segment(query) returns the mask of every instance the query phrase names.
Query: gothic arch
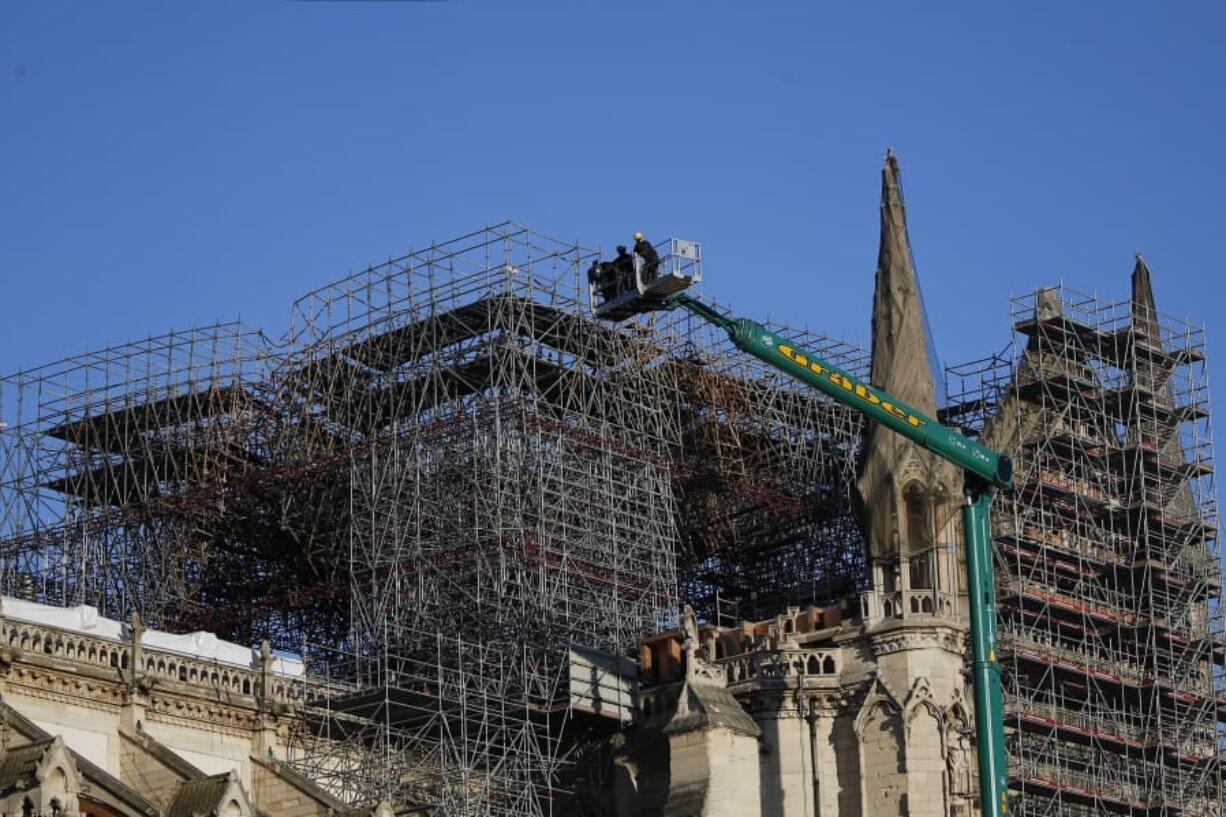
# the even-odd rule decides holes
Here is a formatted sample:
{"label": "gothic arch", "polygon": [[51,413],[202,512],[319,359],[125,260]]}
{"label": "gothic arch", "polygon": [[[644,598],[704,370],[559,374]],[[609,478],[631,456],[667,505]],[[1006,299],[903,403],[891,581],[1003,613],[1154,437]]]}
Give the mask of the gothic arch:
{"label": "gothic arch", "polygon": [[903,708],[903,718],[907,733],[907,738],[910,742],[916,718],[929,713],[935,722],[940,739],[941,757],[945,756],[947,748],[946,743],[947,712],[937,703],[930,684],[927,678],[921,677],[916,679],[909,693]]}
{"label": "gothic arch", "polygon": [[874,715],[875,711],[879,709],[884,712],[887,717],[891,715],[900,715],[903,710],[896,697],[893,693],[879,677],[874,677],[866,693],[854,722],[856,734],[862,738]]}
{"label": "gothic arch", "polygon": [[961,690],[955,689],[952,701],[947,709],[948,729],[954,729],[969,730],[973,728],[974,721],[969,707]]}
{"label": "gothic arch", "polygon": [[888,813],[891,806],[902,802],[906,792],[906,741],[902,715],[903,711],[897,698],[879,677],[874,677],[854,722],[859,751],[860,791],[860,814]]}

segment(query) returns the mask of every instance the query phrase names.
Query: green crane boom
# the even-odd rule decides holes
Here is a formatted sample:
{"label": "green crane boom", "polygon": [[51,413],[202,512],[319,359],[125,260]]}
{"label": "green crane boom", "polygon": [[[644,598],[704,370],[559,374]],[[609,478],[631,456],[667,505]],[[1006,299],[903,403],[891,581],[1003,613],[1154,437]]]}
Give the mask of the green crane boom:
{"label": "green crane boom", "polygon": [[1012,483],[1012,461],[1008,456],[995,452],[784,339],[753,320],[727,317],[688,295],[678,293],[665,298],[657,308],[668,310],[682,308],[725,330],[736,347],[816,388],[836,400],[864,414],[964,469],[966,498],[963,514],[969,597],[981,810],[984,817],[1003,817],[1008,814],[1008,803],[1001,672],[997,657],[996,614],[989,511],[994,488],[1008,489]]}

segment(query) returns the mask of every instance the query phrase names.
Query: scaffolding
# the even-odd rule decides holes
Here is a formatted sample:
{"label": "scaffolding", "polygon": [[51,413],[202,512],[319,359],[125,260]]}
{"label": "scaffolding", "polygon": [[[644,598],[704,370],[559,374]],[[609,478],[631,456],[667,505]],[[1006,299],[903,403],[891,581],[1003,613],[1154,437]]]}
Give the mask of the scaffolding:
{"label": "scaffolding", "polygon": [[630,717],[631,702],[604,695],[602,714],[574,706],[591,684],[592,665],[577,654],[628,655],[639,637],[673,624],[680,595],[750,607],[778,595],[807,601],[855,591],[862,576],[847,500],[860,424],[854,416],[741,359],[725,342],[680,316],[650,316],[617,331],[582,315],[580,275],[596,254],[505,224],[415,253],[313,293],[296,306],[292,337],[305,351],[287,365],[279,386],[312,423],[352,443],[352,648],[344,655],[326,647],[312,651],[321,670],[355,686],[352,694],[313,701],[297,762],[304,772],[350,802],[382,797],[432,804],[448,814],[557,814],[580,809],[583,791],[600,789],[578,758]]}
{"label": "scaffolding", "polygon": [[985,442],[1016,457],[1016,489],[996,502],[993,520],[1010,779],[1018,815],[1220,815],[1225,795],[1222,764],[1226,753],[1226,661],[1207,379],[1203,328],[1161,317],[1152,309],[1152,296],[1113,303],[1058,287],[1011,301],[1017,352],[950,369],[951,404],[942,417],[982,435]]}
{"label": "scaffolding", "polygon": [[[789,604],[825,604],[852,597],[865,586],[864,545],[850,501],[863,419],[735,350],[724,335],[682,314],[651,314],[614,328],[585,316],[583,274],[597,252],[507,222],[388,261],[305,295],[293,305],[287,335],[276,342],[238,324],[176,334],[0,378],[0,568],[4,593],[62,604],[90,603],[118,618],[136,610],[163,629],[208,629],[245,644],[267,637],[274,647],[302,653],[308,665],[291,763],[347,802],[363,805],[384,797],[436,806],[440,814],[484,815],[581,813],[583,795],[599,789],[601,746],[628,718],[634,689],[633,650],[638,637],[674,624],[680,599],[691,600],[709,620],[769,615]],[[835,340],[773,326],[862,377],[867,367],[863,351]]]}
{"label": "scaffolding", "polygon": [[[680,414],[677,466],[683,565],[681,573],[682,595],[706,621],[767,618],[790,606],[854,600],[867,587],[866,548],[852,499],[865,418],[733,347],[723,331],[688,315],[674,330],[680,341],[673,400]],[[868,376],[867,352],[846,342],[769,322],[766,328],[862,377]]]}
{"label": "scaffolding", "polygon": [[[267,636],[283,642],[285,633],[315,626],[319,617],[303,622],[298,604],[280,596],[285,589],[314,587],[331,580],[310,567],[328,560],[317,558],[312,519],[291,519],[282,510],[291,492],[267,445],[268,418],[273,410],[264,377],[275,350],[262,334],[240,324],[220,324],[88,353],[0,379],[0,562],[0,589],[7,594],[58,605],[88,604],[115,618],[139,610],[151,626],[185,631],[207,624],[247,641]],[[248,607],[228,622],[218,621],[218,612],[238,600]],[[280,558],[291,541],[307,558],[290,563]]]}
{"label": "scaffolding", "polygon": [[[601,787],[614,735],[630,717],[636,690],[631,654],[639,637],[673,625],[682,599],[709,622],[768,619],[790,605],[832,605],[866,590],[865,548],[852,497],[864,419],[735,349],[721,331],[680,312],[641,316],[615,328],[585,316],[584,270],[598,252],[506,222],[390,260],[307,294],[293,305],[287,334],[275,342],[243,324],[220,324],[84,354],[0,379],[0,591],[60,605],[89,604],[118,619],[134,611],[162,630],[209,629],[230,640],[300,652],[307,663],[290,763],[347,802],[366,805],[384,797],[435,806],[440,815],[582,814]],[[1157,316],[1146,299],[1112,303],[1060,288],[1014,300],[1015,349],[950,371],[951,404],[940,415],[1016,458],[1016,489],[996,502],[994,521],[1010,767],[1018,814],[1221,815],[1226,744],[1226,652],[1203,329]],[[862,378],[867,354],[836,339],[770,326]]]}

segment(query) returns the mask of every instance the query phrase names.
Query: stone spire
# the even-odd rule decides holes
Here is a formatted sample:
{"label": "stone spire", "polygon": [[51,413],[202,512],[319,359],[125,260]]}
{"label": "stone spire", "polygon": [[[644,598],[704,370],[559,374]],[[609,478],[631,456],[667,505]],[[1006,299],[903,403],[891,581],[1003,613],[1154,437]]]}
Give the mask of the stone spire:
{"label": "stone spire", "polygon": [[[1169,410],[1176,404],[1170,380],[1173,366],[1160,356],[1152,356],[1135,353],[1136,348],[1141,345],[1164,351],[1160,319],[1156,306],[1150,271],[1141,254],[1137,253],[1131,280],[1131,320],[1134,337],[1132,364],[1132,379],[1134,384],[1149,394],[1155,404]],[[1133,419],[1128,430],[1128,441],[1133,442],[1145,442],[1155,446],[1160,460],[1170,466],[1182,465],[1186,460],[1178,426],[1143,422]],[[1192,516],[1195,512],[1195,505],[1190,486],[1185,483],[1170,496],[1164,508],[1173,515]]]}
{"label": "stone spire", "polygon": [[936,393],[931,378],[923,310],[911,254],[897,157],[889,150],[882,173],[879,250],[873,305],[871,383],[927,413],[936,414]]}
{"label": "stone spire", "polygon": [[1154,399],[1160,404],[1168,407],[1174,404],[1168,380],[1171,371],[1169,367],[1155,364],[1149,357],[1136,353],[1137,347],[1146,347],[1159,350],[1163,348],[1159,316],[1156,307],[1150,272],[1141,254],[1137,253],[1131,280],[1131,295],[1130,314],[1133,333],[1133,352],[1130,356],[1133,380],[1139,386],[1153,393]]}
{"label": "stone spire", "polygon": [[[924,313],[911,254],[897,157],[889,150],[882,173],[879,252],[873,302],[871,384],[932,416],[936,415],[936,391],[930,363]],[[961,476],[955,467],[919,448],[892,431],[873,423],[867,431],[857,487],[872,559],[892,559],[932,547],[945,524],[946,512],[934,513],[934,506],[960,501]],[[909,508],[907,496],[915,500]]]}
{"label": "stone spire", "polygon": [[1137,253],[1135,257],[1135,263],[1131,278],[1131,314],[1133,329],[1151,344],[1158,345],[1160,341],[1159,323],[1149,269],[1141,254]]}
{"label": "stone spire", "polygon": [[1169,407],[1173,404],[1168,378],[1171,373],[1170,368],[1153,364],[1148,357],[1135,353],[1138,347],[1163,348],[1159,316],[1156,307],[1150,272],[1141,254],[1137,253],[1131,280],[1131,294],[1130,315],[1133,332],[1132,376],[1136,384],[1152,392],[1159,404]]}

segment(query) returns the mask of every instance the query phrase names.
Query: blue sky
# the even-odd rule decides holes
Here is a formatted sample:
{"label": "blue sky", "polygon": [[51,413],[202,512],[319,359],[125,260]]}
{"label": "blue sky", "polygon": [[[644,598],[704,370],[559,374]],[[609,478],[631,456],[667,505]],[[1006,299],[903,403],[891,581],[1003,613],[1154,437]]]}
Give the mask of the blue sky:
{"label": "blue sky", "polygon": [[1226,5],[1219,3],[763,3],[293,2],[40,2],[0,5],[0,373],[125,340],[240,316],[276,337],[285,329],[292,299],[357,267],[509,217],[553,235],[609,248],[637,229],[703,241],[709,294],[753,317],[772,317],[865,343],[876,254],[879,169],[887,145],[902,159],[913,244],[938,348],[946,363],[980,356],[1008,341],[1008,295],[1060,280],[1083,290],[1124,298],[1135,251],[1150,260],[1161,310],[1220,327],[1224,288],[1226,202],[1216,178],[1226,134]]}

